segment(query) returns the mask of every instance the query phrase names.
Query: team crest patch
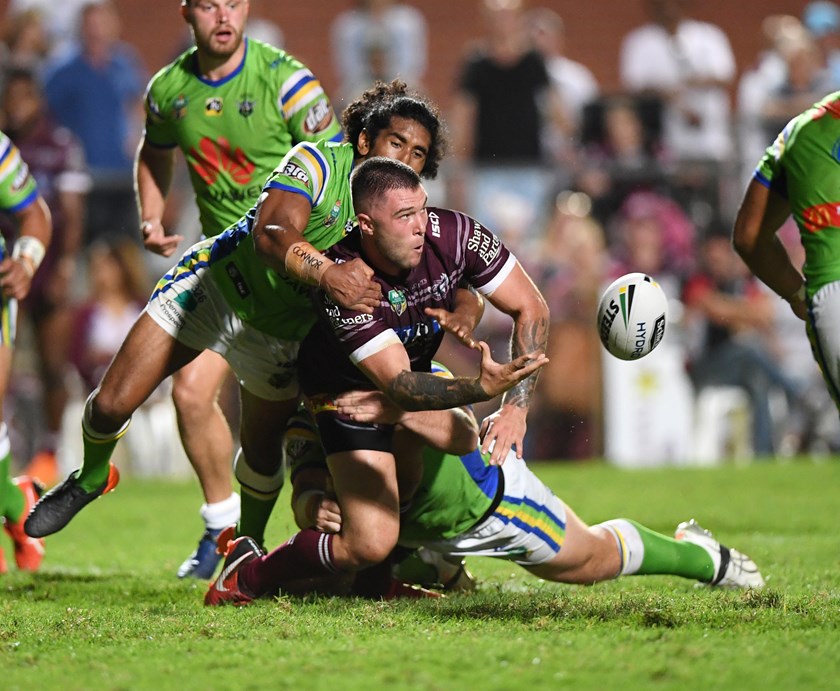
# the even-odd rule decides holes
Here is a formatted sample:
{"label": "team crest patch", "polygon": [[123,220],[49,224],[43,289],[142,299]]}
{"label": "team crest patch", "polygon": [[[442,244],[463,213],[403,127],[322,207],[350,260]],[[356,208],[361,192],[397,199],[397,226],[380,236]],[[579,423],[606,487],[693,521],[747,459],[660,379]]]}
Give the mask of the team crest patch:
{"label": "team crest patch", "polygon": [[223,109],[223,99],[218,97],[210,97],[205,102],[205,114],[213,117],[222,115]]}
{"label": "team crest patch", "polygon": [[255,105],[255,101],[247,98],[243,98],[239,103],[239,107],[238,107],[240,115],[246,118],[250,117],[254,112]]}
{"label": "team crest patch", "polygon": [[395,289],[391,289],[388,294],[388,300],[393,311],[398,315],[402,315],[408,305],[404,293]]}
{"label": "team crest patch", "polygon": [[337,199],[328,217],[324,220],[323,224],[325,227],[329,227],[333,225],[336,221],[340,213],[341,201]]}
{"label": "team crest patch", "polygon": [[172,107],[172,115],[175,120],[180,120],[187,116],[188,99],[181,93],[173,102]]}

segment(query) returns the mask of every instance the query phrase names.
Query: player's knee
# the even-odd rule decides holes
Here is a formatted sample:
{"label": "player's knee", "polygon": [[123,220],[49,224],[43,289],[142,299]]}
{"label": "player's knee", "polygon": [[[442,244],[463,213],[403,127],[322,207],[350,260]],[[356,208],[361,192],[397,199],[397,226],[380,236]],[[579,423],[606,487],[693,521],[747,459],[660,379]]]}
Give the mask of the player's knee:
{"label": "player's knee", "polygon": [[374,545],[365,545],[354,549],[348,552],[347,559],[346,569],[357,571],[374,565],[380,563],[386,559],[390,553],[391,549],[382,549]]}
{"label": "player's knee", "polygon": [[188,379],[180,379],[174,381],[172,389],[172,399],[179,416],[194,416],[206,419],[207,411],[215,405],[215,397],[206,395],[208,394],[192,380]]}

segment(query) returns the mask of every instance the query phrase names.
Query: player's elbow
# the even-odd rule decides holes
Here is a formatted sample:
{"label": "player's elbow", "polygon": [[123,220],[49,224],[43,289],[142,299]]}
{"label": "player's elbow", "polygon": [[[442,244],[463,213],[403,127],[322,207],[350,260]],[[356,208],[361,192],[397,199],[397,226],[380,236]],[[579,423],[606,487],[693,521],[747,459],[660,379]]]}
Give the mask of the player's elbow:
{"label": "player's elbow", "polygon": [[473,452],[477,448],[479,441],[479,437],[476,429],[476,432],[457,435],[452,439],[446,451],[452,455],[463,456]]}
{"label": "player's elbow", "polygon": [[758,248],[762,236],[746,216],[739,214],[735,221],[733,228],[732,241],[732,246],[736,253],[746,262],[750,260]]}

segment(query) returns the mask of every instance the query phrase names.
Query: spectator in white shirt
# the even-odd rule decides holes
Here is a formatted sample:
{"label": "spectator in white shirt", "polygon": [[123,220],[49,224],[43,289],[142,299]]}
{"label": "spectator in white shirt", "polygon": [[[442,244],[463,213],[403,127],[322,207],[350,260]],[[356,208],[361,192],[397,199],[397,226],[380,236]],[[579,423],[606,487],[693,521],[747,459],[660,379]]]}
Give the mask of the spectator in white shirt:
{"label": "spectator in white shirt", "polygon": [[621,80],[625,88],[632,92],[655,92],[661,96],[665,104],[665,140],[678,159],[690,160],[707,159],[726,160],[731,154],[729,87],[735,77],[736,66],[729,40],[720,28],[712,24],[691,19],[684,15],[687,0],[647,0],[653,21],[631,31],[622,42],[620,57]]}

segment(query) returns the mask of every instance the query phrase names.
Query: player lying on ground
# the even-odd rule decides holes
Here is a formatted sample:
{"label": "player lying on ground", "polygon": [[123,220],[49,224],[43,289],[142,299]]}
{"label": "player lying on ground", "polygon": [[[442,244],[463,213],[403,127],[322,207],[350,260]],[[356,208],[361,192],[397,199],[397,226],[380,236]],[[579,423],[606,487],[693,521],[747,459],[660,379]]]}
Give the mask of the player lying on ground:
{"label": "player lying on ground", "polygon": [[[406,547],[422,547],[451,556],[487,556],[513,561],[541,579],[566,583],[591,584],[625,575],[674,575],[721,587],[760,588],[765,584],[754,562],[744,554],[723,546],[693,520],[679,524],[674,539],[653,531],[629,519],[614,519],[592,526],[588,526],[510,451],[503,466],[491,465],[478,447],[459,457],[426,445],[422,454],[422,475],[413,497],[402,499],[399,545]],[[303,417],[287,436],[286,445],[293,485],[293,509],[297,525],[333,534],[342,530],[342,509],[332,492],[326,457],[315,430],[307,431]],[[379,392],[353,392],[337,398],[337,407],[357,423],[400,425],[395,435],[395,447],[409,450],[425,443],[425,431],[434,425],[471,438],[471,427],[456,417],[471,416],[467,410],[403,412]],[[225,545],[228,553],[222,574],[210,587],[205,600],[208,604],[246,604],[257,597],[272,596],[282,591],[283,583],[271,581],[270,556],[254,550],[252,541],[244,537]],[[349,588],[350,593],[389,597],[409,592],[374,571],[372,579]],[[444,367],[435,363],[434,369],[443,376],[452,376]],[[357,575],[357,581],[369,574],[364,570]],[[396,451],[398,465],[405,461]]]}
{"label": "player lying on ground", "polygon": [[[548,362],[544,355],[549,313],[543,297],[511,253],[491,232],[465,214],[443,209],[426,209],[426,193],[417,174],[405,165],[387,158],[365,160],[354,172],[352,184],[360,228],[328,252],[335,261],[348,262],[363,256],[372,268],[383,297],[371,315],[338,306],[320,292],[316,298],[320,320],[301,345],[300,366],[302,386],[316,414],[336,494],[344,512],[342,530],[333,536],[306,528],[272,555],[271,563],[277,578],[292,581],[317,578],[335,571],[356,571],[383,561],[396,545],[399,528],[399,495],[409,486],[406,476],[399,476],[392,452],[393,425],[355,424],[336,411],[333,398],[340,393],[358,389],[381,390],[405,409],[422,410],[451,408],[491,398],[510,389],[482,443],[494,445],[490,461],[501,462],[511,446],[522,449],[526,415],[538,369]],[[431,360],[444,336],[436,310],[452,311],[457,286],[467,282],[513,320],[512,361],[503,367],[492,361],[487,344],[475,344],[482,353],[480,376],[444,380],[430,373]],[[474,440],[450,438],[454,443],[464,442],[456,453],[467,453],[475,447]],[[446,429],[430,426],[430,433],[445,435]],[[445,439],[438,446],[452,452]]]}
{"label": "player lying on ground", "polygon": [[127,428],[132,414],[165,378],[209,348],[226,357],[239,379],[242,405],[241,447],[234,471],[242,486],[242,529],[259,540],[283,482],[280,452],[285,421],[295,412],[298,401],[297,362],[300,342],[316,319],[306,284],[319,285],[337,304],[355,307],[363,315],[379,304],[379,286],[370,280],[372,272],[360,258],[337,265],[319,252],[344,237],[355,216],[348,179],[356,163],[372,155],[397,158],[425,175],[434,177],[442,154],[443,134],[437,110],[428,102],[406,93],[405,85],[397,82],[371,89],[343,112],[347,143],[300,143],[285,157],[268,181],[256,207],[222,235],[196,244],[161,281],[104,376],[99,388],[90,395],[83,414],[84,465],[41,499],[24,524],[28,535],[39,537],[61,530],[82,508],[117,485],[118,473],[109,460],[116,444]]}

